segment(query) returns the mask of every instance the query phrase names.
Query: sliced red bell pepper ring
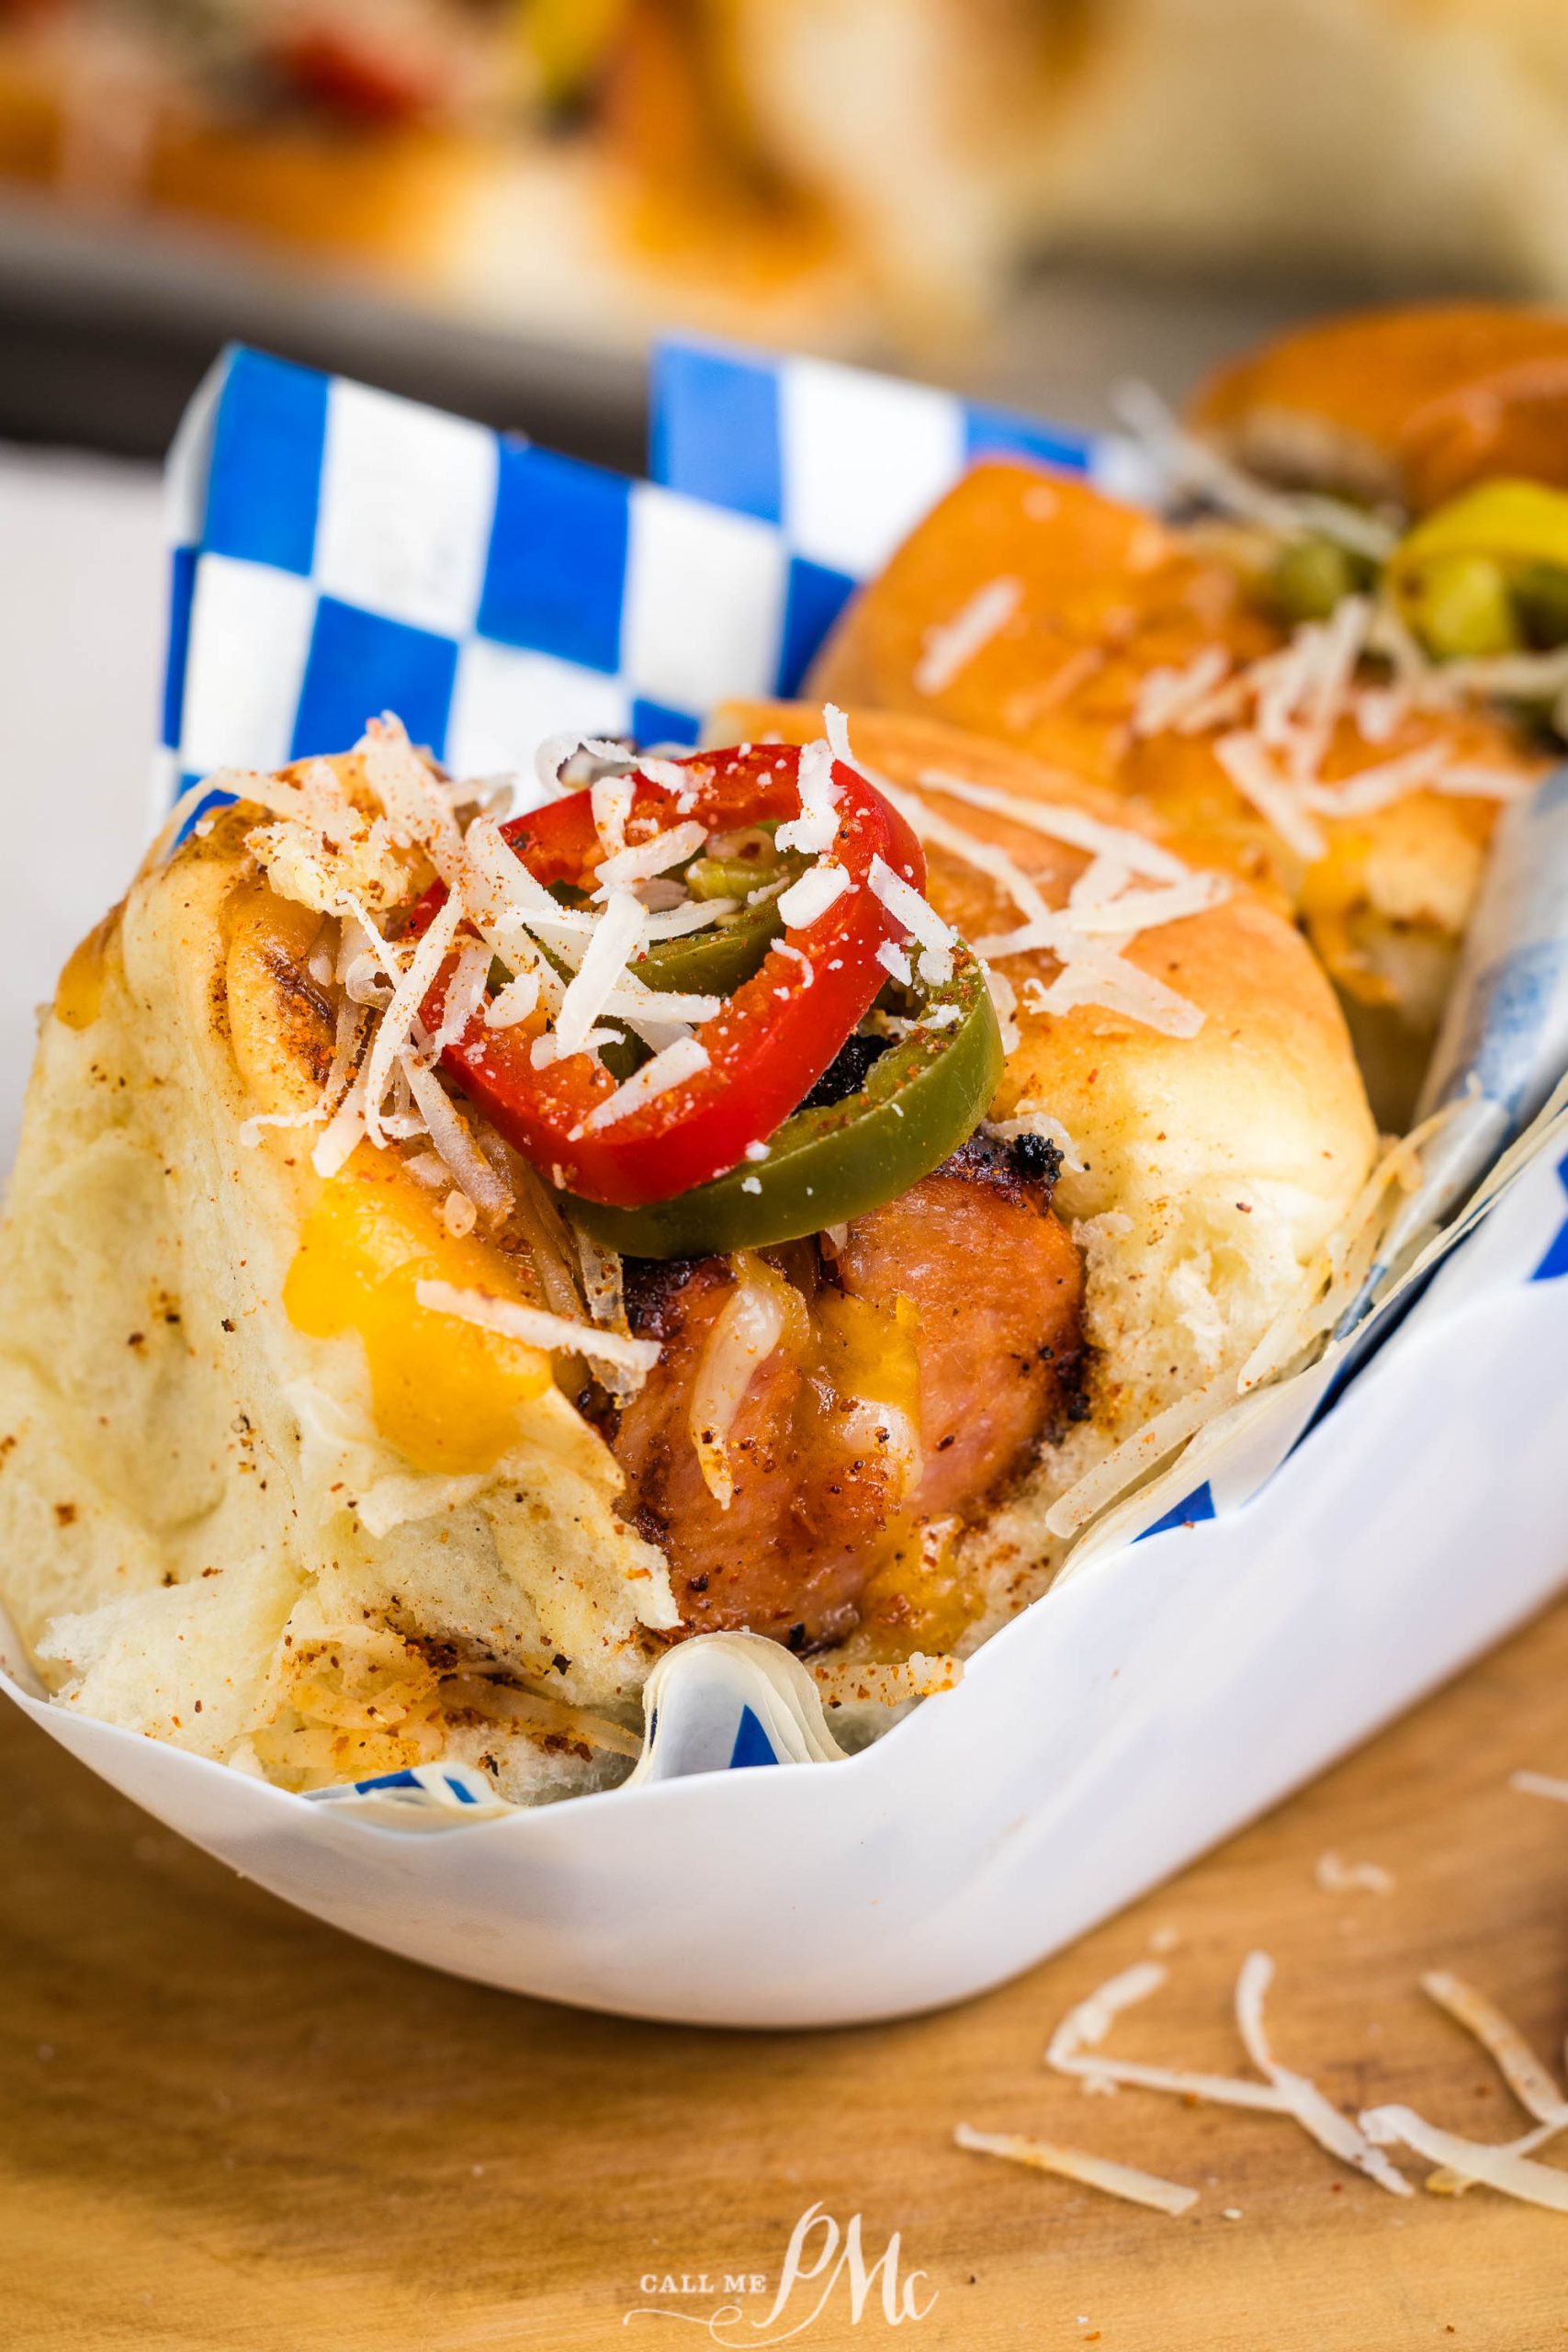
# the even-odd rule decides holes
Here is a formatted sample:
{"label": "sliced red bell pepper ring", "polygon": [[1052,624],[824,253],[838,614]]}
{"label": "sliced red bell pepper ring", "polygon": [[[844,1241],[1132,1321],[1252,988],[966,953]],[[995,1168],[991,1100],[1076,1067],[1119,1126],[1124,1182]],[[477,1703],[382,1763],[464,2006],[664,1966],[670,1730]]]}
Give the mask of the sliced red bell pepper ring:
{"label": "sliced red bell pepper ring", "polygon": [[[675,1196],[738,1167],[750,1145],[765,1143],[802,1101],[872,1004],[888,975],[877,950],[904,933],[868,885],[876,858],[919,890],[926,880],[922,852],[906,821],[856,769],[836,762],[838,831],[830,854],[850,882],[815,921],[788,932],[700,1032],[708,1063],[680,1084],[609,1125],[589,1129],[585,1121],[616,1090],[615,1077],[589,1054],[535,1069],[530,1052],[538,1023],[492,1030],[478,1015],[442,1065],[508,1141],[562,1190],[609,1206],[636,1207]],[[794,817],[799,812],[797,747],[763,744],[695,754],[679,763],[687,781],[679,794],[639,777],[626,830],[634,842],[694,817],[716,831]],[[586,789],[504,827],[506,838],[538,881],[591,887],[603,853]],[[446,972],[426,997],[422,1017],[429,1029],[440,1024]],[[424,922],[441,899],[436,891],[419,911]]]}

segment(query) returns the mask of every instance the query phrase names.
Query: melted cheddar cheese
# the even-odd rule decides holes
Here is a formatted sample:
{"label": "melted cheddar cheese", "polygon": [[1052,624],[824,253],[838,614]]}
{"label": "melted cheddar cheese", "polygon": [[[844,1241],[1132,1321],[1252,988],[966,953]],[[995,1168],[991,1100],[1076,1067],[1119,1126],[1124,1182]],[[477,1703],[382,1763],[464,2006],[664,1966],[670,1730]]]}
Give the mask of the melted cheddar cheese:
{"label": "melted cheddar cheese", "polygon": [[391,1161],[361,1146],[340,1173],[325,1182],[305,1221],[284,1288],[284,1307],[298,1330],[321,1340],[353,1331],[365,1345],[377,1424],[382,1434],[416,1471],[459,1476],[488,1471],[516,1440],[519,1410],[550,1386],[551,1364],[545,1352],[420,1306],[415,1294],[420,1282],[437,1281],[525,1304],[506,1258],[485,1240],[448,1235],[432,1200]]}

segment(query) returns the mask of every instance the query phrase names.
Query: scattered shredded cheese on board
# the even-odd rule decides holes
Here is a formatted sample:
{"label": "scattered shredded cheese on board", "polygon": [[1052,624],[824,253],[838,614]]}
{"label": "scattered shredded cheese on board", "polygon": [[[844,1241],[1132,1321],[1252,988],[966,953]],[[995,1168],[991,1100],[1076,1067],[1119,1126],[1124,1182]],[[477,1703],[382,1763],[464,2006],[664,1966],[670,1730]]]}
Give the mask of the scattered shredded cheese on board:
{"label": "scattered shredded cheese on board", "polygon": [[982,2132],[963,2122],[954,2129],[954,2144],[967,2151],[992,2155],[1094,2188],[1122,2199],[1179,2217],[1198,2201],[1200,2191],[1089,2152],[1016,2134]]}

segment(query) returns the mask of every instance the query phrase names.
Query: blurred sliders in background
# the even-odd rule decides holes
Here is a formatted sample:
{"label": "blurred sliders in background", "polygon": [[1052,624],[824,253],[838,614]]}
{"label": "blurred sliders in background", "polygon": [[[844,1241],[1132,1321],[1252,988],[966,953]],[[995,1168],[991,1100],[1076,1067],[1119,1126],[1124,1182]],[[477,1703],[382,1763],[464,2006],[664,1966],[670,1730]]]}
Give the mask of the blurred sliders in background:
{"label": "blurred sliders in background", "polygon": [[1100,420],[1106,382],[1131,368],[1176,395],[1222,353],[1296,316],[1367,296],[1480,288],[1557,297],[1568,290],[1568,12],[1560,0],[0,0],[0,434],[146,455],[160,452],[193,385],[222,341],[236,334],[626,465],[640,451],[642,352],[652,332],[673,323],[891,363],[1084,423]]}

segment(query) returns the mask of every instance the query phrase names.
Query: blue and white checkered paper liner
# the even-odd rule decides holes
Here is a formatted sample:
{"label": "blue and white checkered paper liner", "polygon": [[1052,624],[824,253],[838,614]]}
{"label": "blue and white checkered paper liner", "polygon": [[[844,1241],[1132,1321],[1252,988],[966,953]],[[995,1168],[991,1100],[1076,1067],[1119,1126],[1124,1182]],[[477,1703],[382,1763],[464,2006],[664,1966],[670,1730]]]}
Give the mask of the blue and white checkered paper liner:
{"label": "blue and white checkered paper liner", "polygon": [[310,1803],[351,1806],[358,1817],[392,1828],[423,1828],[498,1817],[514,1810],[509,1803],[497,1797],[494,1788],[482,1773],[451,1761],[411,1767],[355,1782],[304,1792]]}
{"label": "blue and white checkered paper liner", "polygon": [[1113,494],[1147,499],[1154,487],[1147,461],[1134,445],[1116,434],[1086,434],[921,384],[803,356],[776,356],[700,340],[671,337],[656,349],[652,372],[650,468],[656,481],[772,526],[786,552],[788,575],[776,690],[791,695],[852,588],[879,571],[911,528],[974,463],[987,456],[1024,457],[1060,471],[1085,476]]}
{"label": "blue and white checkered paper liner", "polygon": [[631,481],[394,396],[241,348],[222,359],[186,417],[171,460],[172,606],[163,733],[167,793],[226,764],[264,768],[352,744],[370,716],[389,707],[454,771],[476,775],[528,764],[543,737],[570,729],[653,742],[694,741],[701,713],[722,694],[766,695],[776,690],[787,591],[785,550],[777,529],[654,484]]}
{"label": "blue and white checkered paper liner", "polygon": [[791,694],[845,597],[978,454],[1010,449],[1124,489],[1135,485],[1137,455],[1115,436],[1081,436],[932,390],[813,360],[750,360],[706,346],[669,345],[656,361],[655,459],[668,480],[637,482],[392,395],[242,348],[225,356],[191,408],[170,461],[172,593],[163,729],[164,797],[222,765],[269,767],[353,742],[369,716],[389,707],[454,771],[477,775],[527,764],[539,740],[568,729],[660,742],[694,741],[704,711],[721,696]]}
{"label": "blue and white checkered paper liner", "polygon": [[626,1785],[777,1764],[832,1761],[844,1753],[827,1727],[820,1695],[806,1668],[780,1645],[750,1634],[716,1634],[680,1645],[658,1662],[643,1692],[647,1726],[644,1751]]}

